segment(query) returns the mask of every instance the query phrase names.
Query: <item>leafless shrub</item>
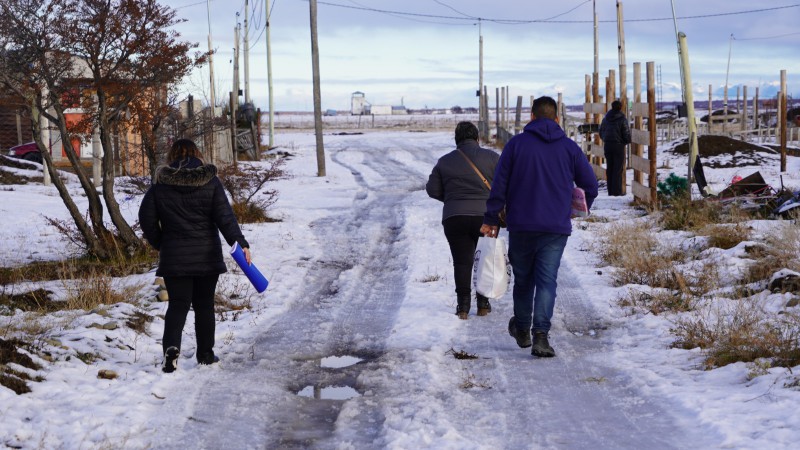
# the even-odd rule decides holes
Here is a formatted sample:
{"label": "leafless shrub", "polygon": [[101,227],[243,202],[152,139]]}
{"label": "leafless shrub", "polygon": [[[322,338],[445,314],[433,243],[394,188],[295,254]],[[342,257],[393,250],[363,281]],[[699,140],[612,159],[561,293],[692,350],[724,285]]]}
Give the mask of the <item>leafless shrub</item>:
{"label": "leafless shrub", "polygon": [[271,161],[269,166],[265,168],[259,166],[240,164],[236,166],[230,165],[220,170],[218,175],[222,183],[232,200],[232,206],[240,223],[253,223],[271,221],[266,213],[267,209],[278,200],[278,190],[264,188],[270,182],[285,178],[287,173],[283,170],[285,159],[279,158]]}
{"label": "leafless shrub", "polygon": [[234,321],[238,320],[243,311],[253,309],[253,299],[256,293],[250,286],[249,281],[244,277],[236,276],[238,277],[227,277],[218,285],[218,289],[215,295],[215,303],[214,307],[218,321],[222,322],[229,320]]}
{"label": "leafless shrub", "polygon": [[141,195],[145,194],[151,185],[151,178],[148,176],[129,176],[127,177],[120,177],[116,179],[116,186],[122,191],[128,194]]}

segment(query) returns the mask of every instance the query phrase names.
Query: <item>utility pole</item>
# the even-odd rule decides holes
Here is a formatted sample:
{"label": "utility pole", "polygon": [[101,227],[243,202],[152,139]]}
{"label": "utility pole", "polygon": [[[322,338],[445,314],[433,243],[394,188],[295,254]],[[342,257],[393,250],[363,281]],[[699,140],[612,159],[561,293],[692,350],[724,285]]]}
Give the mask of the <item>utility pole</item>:
{"label": "utility pole", "polygon": [[312,58],[313,86],[314,115],[315,121],[315,128],[318,174],[321,177],[326,176],[324,151],[322,131],[321,96],[320,84],[319,61],[319,53],[317,37],[317,0],[310,0],[310,16],[311,36]]}
{"label": "utility pole", "polygon": [[628,112],[627,95],[627,75],[625,47],[624,25],[623,12],[623,6],[622,2],[617,1],[617,17],[618,39],[618,52],[619,74],[619,79],[620,93],[619,97],[623,104],[624,111]]}
{"label": "utility pole", "polygon": [[238,100],[240,88],[239,56],[240,52],[240,45],[239,47],[241,25],[237,23],[234,29],[235,41],[233,61],[233,76],[234,74],[233,85],[234,99],[238,107]]}
{"label": "utility pole", "polygon": [[[684,71],[683,62],[684,61],[681,54],[680,34],[678,30],[677,20],[675,12],[674,0],[671,0],[672,11],[674,27],[675,30],[677,47],[679,60],[679,66],[681,78],[682,82],[684,80],[684,76],[683,71]],[[686,86],[682,86],[682,101],[685,105],[686,101]],[[691,177],[691,171],[690,174]]]}
{"label": "utility pole", "polygon": [[207,0],[208,27],[209,31],[208,36],[209,65],[210,77],[210,100],[212,111],[212,117],[216,116],[215,115],[215,109],[216,105],[215,92],[214,69],[213,58],[212,33],[211,29],[210,8],[209,4],[210,0]]}
{"label": "utility pole", "polygon": [[[592,76],[592,103],[599,103],[599,44],[598,23],[598,19],[596,11],[596,1],[593,0],[593,22],[594,52],[594,68]],[[601,115],[595,113],[593,116],[593,122],[599,124],[601,120]],[[595,135],[595,141],[599,143],[599,135]]]}
{"label": "utility pole", "polygon": [[215,141],[214,121],[216,112],[215,83],[214,73],[213,54],[212,37],[209,0],[207,0],[208,30],[209,30],[208,37],[209,66],[210,88],[210,102],[211,122],[210,145],[209,156],[211,164],[215,164],[217,159]]}
{"label": "utility pole", "polygon": [[685,97],[690,149],[687,180],[690,195],[691,197],[691,184],[693,172],[699,149],[693,101],[693,95],[691,87],[691,76],[687,42],[685,33],[681,32],[678,34],[681,53],[683,72],[682,70],[683,77],[682,84]]}
{"label": "utility pole", "polygon": [[269,0],[265,0],[265,24],[266,28],[265,32],[266,36],[267,66],[268,90],[269,102],[269,148],[274,147],[274,120],[273,93],[272,72],[271,51],[270,28],[270,19]]}
{"label": "utility pole", "polygon": [[[479,101],[479,124],[484,118],[483,109],[484,102],[482,97],[483,87],[483,43],[481,19],[478,19],[479,31],[479,84],[477,93]],[[481,129],[481,133],[483,138],[488,141],[488,124],[482,124]]]}
{"label": "utility pole", "polygon": [[245,104],[250,104],[249,71],[249,0],[245,0],[244,36],[244,78]]}
{"label": "utility pole", "polygon": [[599,60],[598,43],[599,39],[598,32],[598,19],[596,11],[596,0],[593,0],[593,26],[594,34],[593,32],[594,40],[594,74],[599,74]]}
{"label": "utility pole", "polygon": [[240,26],[238,22],[234,30],[235,34],[234,61],[234,71],[233,89],[230,95],[231,132],[231,136],[233,163],[235,168],[238,164],[237,135],[237,116],[239,89],[239,48]]}
{"label": "utility pole", "polygon": [[[723,125],[723,134],[726,130],[726,125],[728,121],[727,117],[728,111],[728,86],[730,63],[731,59],[732,43],[734,36],[732,32],[729,39],[729,51],[727,65],[725,83],[724,87],[723,108],[723,118],[724,116]],[[711,114],[711,112],[708,113]]]}

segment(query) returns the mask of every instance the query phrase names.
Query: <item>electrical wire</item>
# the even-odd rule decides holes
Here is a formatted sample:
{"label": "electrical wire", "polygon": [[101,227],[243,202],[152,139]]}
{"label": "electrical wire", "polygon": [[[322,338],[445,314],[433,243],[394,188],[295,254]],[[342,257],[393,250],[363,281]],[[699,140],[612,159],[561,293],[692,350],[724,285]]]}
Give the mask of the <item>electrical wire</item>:
{"label": "electrical wire", "polygon": [[800,35],[800,32],[792,32],[794,33],[789,33],[778,35],[762,37],[744,38],[739,38],[733,37],[733,40],[738,41],[762,40],[764,40],[780,38],[788,36],[796,35]]}
{"label": "electrical wire", "polygon": [[[568,11],[552,17],[544,19],[530,19],[526,20],[516,19],[504,19],[463,16],[452,16],[437,14],[432,14],[416,13],[382,9],[363,6],[354,6],[335,3],[324,1],[319,2],[319,4],[335,7],[381,13],[398,16],[462,21],[469,20],[471,21],[476,20],[501,24],[521,24],[544,23],[560,24],[579,23],[593,23],[593,20],[553,20],[553,19],[564,15],[589,2],[582,3]],[[800,7],[800,3],[796,3],[789,5],[740,11],[676,17],[682,20],[730,16],[780,10],[792,8]],[[671,21],[676,18],[671,17],[658,18],[626,19],[625,22],[642,22]],[[616,23],[616,19],[611,20],[602,20],[598,22],[606,23]],[[460,14],[464,13],[452,9]],[[448,7],[450,6],[440,3],[444,6]]]}
{"label": "electrical wire", "polygon": [[[437,21],[433,20],[425,20],[425,19],[406,17],[409,15],[404,13],[396,14],[389,12],[378,11],[378,12],[401,19],[421,23],[426,23],[449,26],[470,26],[474,24],[454,23]],[[354,9],[370,10],[371,8],[357,2],[353,0],[347,0],[351,3],[359,7]],[[469,19],[472,20],[478,20],[476,19]],[[346,6],[345,4],[340,6]]]}

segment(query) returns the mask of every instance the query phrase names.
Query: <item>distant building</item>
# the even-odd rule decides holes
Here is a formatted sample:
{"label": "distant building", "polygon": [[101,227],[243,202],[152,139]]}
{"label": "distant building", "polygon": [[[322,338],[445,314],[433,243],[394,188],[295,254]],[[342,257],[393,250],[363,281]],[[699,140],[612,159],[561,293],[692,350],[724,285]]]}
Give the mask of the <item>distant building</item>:
{"label": "distant building", "polygon": [[404,115],[409,113],[403,105],[398,106],[386,105],[372,105],[367,101],[364,92],[357,91],[352,93],[351,98],[351,115]]}
{"label": "distant building", "polygon": [[376,115],[392,115],[392,106],[390,105],[371,105],[370,112],[371,114]]}
{"label": "distant building", "polygon": [[365,93],[358,91],[352,93],[351,100],[351,115],[359,115],[370,114],[370,104],[366,100]]}

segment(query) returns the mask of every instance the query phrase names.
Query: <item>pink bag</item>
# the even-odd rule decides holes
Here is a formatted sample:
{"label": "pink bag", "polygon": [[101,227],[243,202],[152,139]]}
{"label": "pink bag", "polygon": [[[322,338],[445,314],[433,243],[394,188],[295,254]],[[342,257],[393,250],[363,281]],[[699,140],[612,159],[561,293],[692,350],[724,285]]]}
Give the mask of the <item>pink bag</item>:
{"label": "pink bag", "polygon": [[589,210],[586,201],[585,194],[584,190],[578,187],[575,187],[572,192],[571,211],[571,218],[584,217],[589,216]]}

